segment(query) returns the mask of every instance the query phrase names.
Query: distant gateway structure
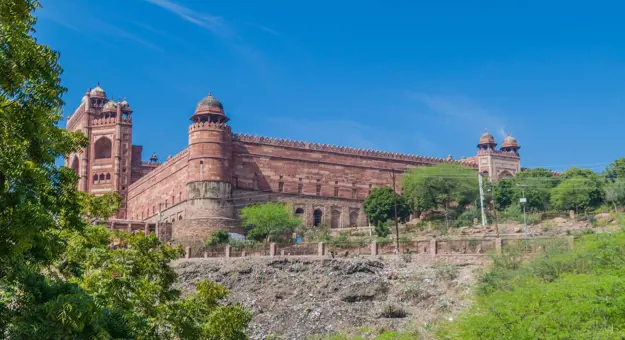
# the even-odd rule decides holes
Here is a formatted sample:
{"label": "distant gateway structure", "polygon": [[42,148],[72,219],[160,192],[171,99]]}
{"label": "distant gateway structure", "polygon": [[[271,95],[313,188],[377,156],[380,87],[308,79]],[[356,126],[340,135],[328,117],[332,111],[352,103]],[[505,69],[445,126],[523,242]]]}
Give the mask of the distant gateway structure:
{"label": "distant gateway structure", "polygon": [[130,223],[147,223],[166,222],[172,224],[173,238],[181,240],[192,238],[206,239],[212,231],[222,228],[237,232],[243,231],[238,222],[238,210],[247,205],[271,200],[288,202],[293,214],[301,217],[306,226],[327,225],[333,228],[367,225],[367,219],[362,209],[362,203],[373,188],[392,185],[391,171],[395,171],[398,179],[410,168],[441,163],[458,163],[475,169],[486,176],[495,179],[511,177],[520,171],[519,144],[512,136],[506,137],[499,150],[493,136],[486,131],[479,139],[477,155],[459,160],[393,153],[232,133],[222,103],[210,94],[199,101],[190,119],[188,147],[159,165],[156,153],[146,162],[142,160],[142,146],[132,145],[132,110],[128,102],[108,99],[105,92],[99,85],[87,92],[77,109],[67,120],[67,130],[81,131],[88,137],[89,145],[79,152],[66,156],[65,165],[74,169],[81,176],[78,185],[79,190],[97,195],[116,191],[123,199],[117,218]]}

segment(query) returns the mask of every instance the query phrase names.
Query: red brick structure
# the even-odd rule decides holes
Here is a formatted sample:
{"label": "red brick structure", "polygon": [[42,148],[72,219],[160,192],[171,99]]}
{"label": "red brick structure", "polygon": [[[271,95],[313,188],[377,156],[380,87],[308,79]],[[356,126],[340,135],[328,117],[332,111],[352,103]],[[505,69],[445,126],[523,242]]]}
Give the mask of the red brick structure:
{"label": "red brick structure", "polygon": [[142,162],[142,146],[132,145],[132,111],[127,101],[117,102],[108,99],[99,84],[95,89],[88,91],[73,115],[68,117],[67,128],[72,131],[81,130],[89,137],[89,146],[79,153],[68,155],[65,164],[80,174],[79,189],[94,194],[118,192],[124,199],[117,218],[147,223],[165,222],[172,223],[173,239],[206,239],[214,229],[226,227],[234,231],[242,231],[236,217],[238,210],[249,204],[271,200],[286,201],[295,215],[301,216],[305,224],[310,226],[323,224],[335,228],[367,225],[367,220],[362,208],[362,203],[372,188],[392,185],[392,171],[396,173],[398,184],[404,171],[413,167],[445,163],[459,163],[475,169],[491,178],[513,176],[520,171],[519,144],[508,135],[499,151],[492,135],[485,131],[480,139],[477,155],[467,159],[437,158],[361,149],[232,133],[222,104],[210,94],[199,102],[191,118],[188,147],[161,164],[157,163],[156,155],[152,155],[149,162]]}

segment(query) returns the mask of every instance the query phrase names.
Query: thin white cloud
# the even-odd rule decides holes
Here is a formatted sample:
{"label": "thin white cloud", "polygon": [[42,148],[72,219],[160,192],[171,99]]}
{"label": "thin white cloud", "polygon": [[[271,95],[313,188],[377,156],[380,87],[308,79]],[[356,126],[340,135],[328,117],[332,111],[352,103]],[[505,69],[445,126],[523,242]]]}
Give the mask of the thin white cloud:
{"label": "thin white cloud", "polygon": [[[267,121],[282,131],[289,131],[287,136],[268,136],[270,137],[293,138],[303,141],[382,151],[415,154],[427,156],[442,156],[436,144],[431,141],[420,131],[413,134],[398,134],[397,131],[384,129],[378,126],[371,126],[347,119],[331,120],[311,120],[302,125],[300,120],[286,117],[267,117]],[[410,145],[410,149],[406,149],[405,145]]]}
{"label": "thin white cloud", "polygon": [[174,14],[191,23],[209,30],[221,37],[229,37],[234,34],[234,30],[223,18],[204,13],[188,8],[176,3],[166,0],[144,0],[150,3],[160,7]]}
{"label": "thin white cloud", "polygon": [[409,93],[410,98],[418,101],[425,105],[433,111],[452,119],[452,122],[458,122],[482,128],[489,127],[494,127],[499,134],[505,135],[505,123],[502,118],[483,108],[477,105],[470,100],[461,96],[439,95],[429,94],[417,92]]}
{"label": "thin white cloud", "polygon": [[[101,36],[115,37],[133,41],[134,42],[143,45],[152,49],[162,51],[159,47],[119,27],[107,22],[95,18],[91,18],[82,13],[77,13],[73,15],[66,13],[61,13],[50,9],[39,11],[39,16],[45,20],[49,20],[61,26],[76,32],[88,38],[110,46],[117,46],[108,39],[104,41]],[[67,16],[71,16],[74,20],[67,20]]]}
{"label": "thin white cloud", "polygon": [[281,35],[280,32],[277,31],[266,26],[257,24],[249,23],[248,21],[247,25],[261,30],[271,34],[275,36],[277,36]]}

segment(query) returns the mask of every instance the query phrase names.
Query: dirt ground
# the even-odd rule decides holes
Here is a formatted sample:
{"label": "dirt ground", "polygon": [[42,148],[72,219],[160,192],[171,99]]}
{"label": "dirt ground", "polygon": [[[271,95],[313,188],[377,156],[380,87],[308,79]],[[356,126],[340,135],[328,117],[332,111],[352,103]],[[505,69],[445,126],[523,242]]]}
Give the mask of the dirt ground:
{"label": "dirt ground", "polygon": [[341,332],[348,334],[372,337],[384,330],[395,330],[409,327],[423,330],[436,320],[453,318],[455,314],[469,305],[468,298],[475,280],[475,270],[481,267],[477,265],[453,265],[416,263],[394,258],[328,258],[294,258],[193,259],[175,261],[173,266],[179,274],[181,289],[186,292],[193,291],[198,280],[212,280],[228,287],[232,293],[228,303],[240,303],[254,312],[248,333],[251,339],[300,339],[317,338]]}

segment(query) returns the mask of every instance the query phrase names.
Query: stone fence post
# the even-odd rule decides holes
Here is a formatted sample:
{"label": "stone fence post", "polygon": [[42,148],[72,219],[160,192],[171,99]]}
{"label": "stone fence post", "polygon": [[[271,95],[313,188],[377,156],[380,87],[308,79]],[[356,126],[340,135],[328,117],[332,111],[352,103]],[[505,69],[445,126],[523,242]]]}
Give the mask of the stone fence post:
{"label": "stone fence post", "polygon": [[149,226],[146,222],[144,225],[144,234],[145,236],[149,235]]}
{"label": "stone fence post", "polygon": [[230,245],[226,245],[225,250],[225,256],[226,258],[230,258],[231,256],[231,247]]}
{"label": "stone fence post", "polygon": [[495,253],[497,254],[501,254],[502,252],[502,239],[500,238],[495,238]]}
{"label": "stone fence post", "polygon": [[573,250],[574,248],[574,236],[567,236],[567,243],[569,250]]}
{"label": "stone fence post", "polygon": [[373,256],[374,256],[378,255],[379,251],[378,249],[378,245],[376,241],[372,241],[370,248],[371,254]]}
{"label": "stone fence post", "polygon": [[276,256],[276,243],[270,243],[269,248],[269,255],[272,257]]}
{"label": "stone fence post", "polygon": [[185,249],[185,258],[188,259],[190,258],[191,254],[191,247],[187,246]]}
{"label": "stone fence post", "polygon": [[437,253],[437,240],[435,239],[431,239],[430,242],[430,246],[429,253],[430,251],[430,256],[433,260],[436,257]]}
{"label": "stone fence post", "polygon": [[318,247],[317,255],[320,256],[324,256],[325,254],[325,243],[321,242],[319,242]]}

